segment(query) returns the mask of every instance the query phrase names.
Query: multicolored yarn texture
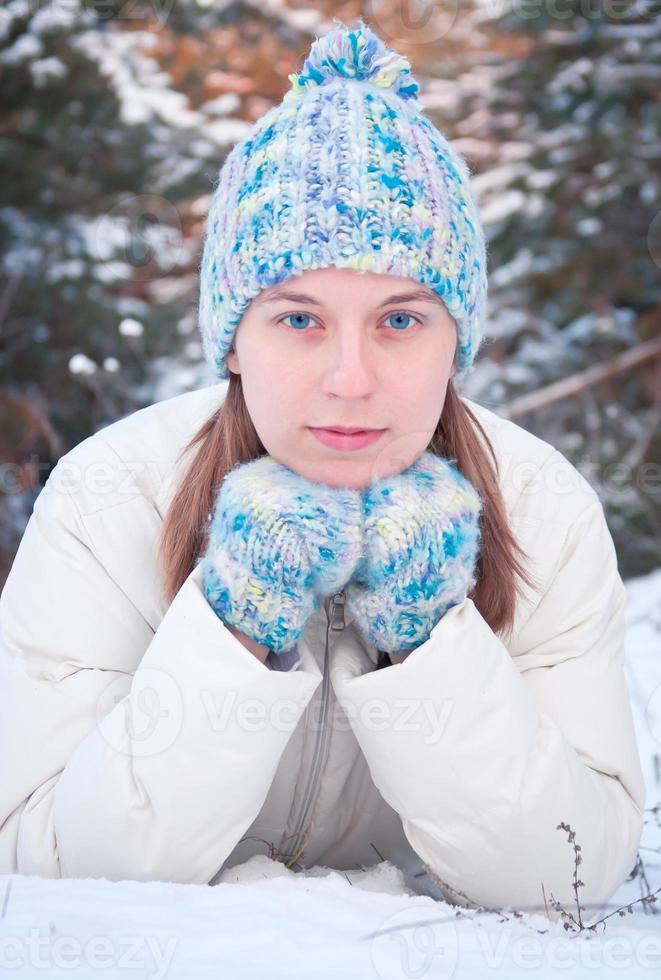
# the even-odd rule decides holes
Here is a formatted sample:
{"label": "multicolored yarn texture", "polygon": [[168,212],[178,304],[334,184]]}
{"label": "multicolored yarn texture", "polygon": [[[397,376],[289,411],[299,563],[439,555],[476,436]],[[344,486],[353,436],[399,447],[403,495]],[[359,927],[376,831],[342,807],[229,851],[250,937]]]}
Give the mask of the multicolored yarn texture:
{"label": "multicolored yarn texture", "polygon": [[350,578],[361,556],[362,540],[362,513],[360,491],[329,486],[310,481],[281,464],[268,454],[233,468],[221,484],[211,522],[207,549],[201,560],[204,595],[218,616],[226,623],[277,653],[291,648],[299,638],[310,615],[320,608],[322,598],[340,590]]}
{"label": "multicolored yarn texture", "polygon": [[321,599],[345,589],[346,605],[362,635],[379,650],[397,653],[407,652],[425,641],[446,610],[461,602],[474,586],[480,536],[478,519],[482,503],[472,484],[459,472],[454,462],[426,451],[404,472],[379,480],[362,491],[328,486],[307,480],[267,455],[235,467],[222,481],[202,562],[204,595],[220,619],[278,653],[290,649],[299,640],[309,616],[320,608]]}
{"label": "multicolored yarn texture", "polygon": [[409,652],[429,639],[432,630],[447,610],[463,601],[476,583],[476,572],[481,534],[479,523],[482,502],[471,482],[458,470],[454,461],[426,451],[404,472],[375,482],[363,492],[365,553],[346,589],[346,607],[353,615],[360,631],[377,649],[390,653]]}
{"label": "multicolored yarn texture", "polygon": [[469,373],[483,336],[487,290],[485,238],[466,162],[424,114],[417,97],[420,86],[411,74],[409,60],[389,48],[363,21],[357,30],[338,26],[314,42],[301,72],[290,76],[291,86],[280,103],[266,112],[245,138],[231,149],[220,171],[208,213],[200,272],[199,322],[204,352],[220,380],[230,377],[225,358],[248,304],[264,289],[309,270],[334,266],[410,278],[429,287],[442,298],[457,327],[457,380]]}

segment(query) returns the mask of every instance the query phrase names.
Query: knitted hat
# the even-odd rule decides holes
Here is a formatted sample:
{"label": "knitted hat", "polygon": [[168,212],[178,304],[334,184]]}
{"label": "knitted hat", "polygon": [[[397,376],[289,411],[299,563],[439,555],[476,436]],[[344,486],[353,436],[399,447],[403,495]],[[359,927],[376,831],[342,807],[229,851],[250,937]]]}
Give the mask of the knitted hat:
{"label": "knitted hat", "polygon": [[204,352],[220,380],[230,377],[225,358],[246,308],[263,289],[308,270],[333,266],[412,278],[439,294],[457,326],[456,380],[470,372],[483,335],[487,288],[485,240],[465,161],[424,115],[416,97],[420,87],[411,74],[408,60],[390,49],[361,20],[359,29],[336,27],[313,43],[301,73],[289,75],[291,86],[280,103],[268,110],[228,155],[220,171],[209,210],[200,273],[199,320]]}

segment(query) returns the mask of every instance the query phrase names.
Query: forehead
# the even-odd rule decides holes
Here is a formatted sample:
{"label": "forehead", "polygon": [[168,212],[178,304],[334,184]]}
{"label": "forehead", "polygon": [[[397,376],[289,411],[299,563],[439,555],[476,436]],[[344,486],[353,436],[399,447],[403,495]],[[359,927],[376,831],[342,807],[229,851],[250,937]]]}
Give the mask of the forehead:
{"label": "forehead", "polygon": [[340,269],[331,267],[318,270],[307,270],[302,274],[291,277],[263,290],[253,301],[255,306],[283,300],[310,303],[314,305],[336,305],[343,295],[351,294],[352,300],[364,301],[370,305],[384,305],[397,302],[425,302],[443,305],[442,299],[430,289],[413,279],[358,271],[351,269]]}

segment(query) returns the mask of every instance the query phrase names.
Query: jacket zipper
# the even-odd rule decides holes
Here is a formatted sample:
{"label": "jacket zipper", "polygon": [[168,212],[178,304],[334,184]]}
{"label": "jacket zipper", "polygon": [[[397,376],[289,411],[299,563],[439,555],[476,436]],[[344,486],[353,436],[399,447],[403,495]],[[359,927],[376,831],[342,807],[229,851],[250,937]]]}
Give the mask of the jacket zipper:
{"label": "jacket zipper", "polygon": [[318,798],[323,767],[326,761],[326,752],[329,740],[327,721],[330,702],[330,668],[329,645],[330,631],[338,632],[346,628],[344,612],[345,593],[342,589],[324,602],[327,620],[322,686],[321,721],[317,732],[312,764],[308,781],[303,794],[300,813],[293,836],[293,849],[286,866],[288,867],[301,856],[305,848],[305,841],[299,846],[299,840],[307,831],[306,822]]}

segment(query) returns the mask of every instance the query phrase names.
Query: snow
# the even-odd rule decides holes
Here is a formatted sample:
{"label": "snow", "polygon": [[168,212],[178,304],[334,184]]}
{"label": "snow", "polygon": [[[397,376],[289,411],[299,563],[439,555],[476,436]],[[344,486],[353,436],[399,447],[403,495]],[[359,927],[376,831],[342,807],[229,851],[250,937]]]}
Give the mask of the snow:
{"label": "snow", "polygon": [[202,114],[189,109],[186,95],[168,87],[171,82],[170,76],[159,69],[158,63],[145,55],[141,49],[153,47],[156,42],[155,36],[148,31],[114,32],[108,35],[96,30],[89,30],[72,37],[70,44],[90,59],[98,63],[100,71],[119,98],[121,119],[129,126],[148,122],[156,116],[175,129],[188,129],[199,127],[203,122]]}
{"label": "snow", "polygon": [[596,218],[584,218],[576,223],[576,230],[581,236],[590,237],[597,234],[603,227],[603,222]]}
{"label": "snow", "polygon": [[44,277],[47,282],[51,283],[55,283],[64,279],[81,278],[85,275],[87,268],[86,264],[80,259],[69,259],[64,261],[54,262],[44,271]]}
{"label": "snow", "polygon": [[37,88],[43,88],[52,78],[64,78],[68,73],[68,69],[58,58],[52,57],[48,57],[40,60],[33,61],[30,65],[30,70],[35,84]]}
{"label": "snow", "polygon": [[525,209],[526,200],[525,196],[521,191],[515,190],[511,190],[503,193],[492,201],[482,206],[481,211],[482,222],[486,228],[500,221],[504,221],[512,215],[520,212]]}
{"label": "snow", "polygon": [[241,100],[237,94],[232,92],[228,92],[218,96],[212,100],[202,103],[199,107],[199,111],[208,115],[225,115],[240,109],[241,105]]}
{"label": "snow", "polygon": [[96,366],[95,362],[85,355],[81,353],[72,356],[69,361],[69,370],[74,374],[94,374],[96,370]]}
{"label": "snow", "polygon": [[559,174],[552,170],[540,171],[532,172],[526,176],[526,183],[530,188],[538,190],[547,190],[559,182],[561,178]]}
{"label": "snow", "polygon": [[301,9],[296,9],[285,0],[245,0],[246,7],[251,7],[261,14],[266,12],[295,30],[314,32],[318,34],[325,33],[332,25],[324,16],[322,11],[301,4]]}
{"label": "snow", "polygon": [[80,0],[57,0],[57,2],[47,3],[41,6],[34,4],[37,8],[30,22],[30,32],[38,34],[47,34],[53,32],[69,30],[82,23],[91,24],[97,22],[93,10],[88,10],[86,4],[81,4]]}
{"label": "snow", "polygon": [[0,9],[0,41],[2,41],[8,36],[13,20],[11,13],[5,9]]}
{"label": "snow", "polygon": [[502,263],[491,275],[491,280],[492,284],[498,287],[502,287],[518,280],[524,279],[530,275],[533,257],[533,253],[528,247],[521,247],[510,261],[506,263]]}
{"label": "snow", "polygon": [[91,24],[97,22],[94,12],[81,5],[80,0],[59,0],[41,5],[27,0],[10,0],[0,11],[0,41],[7,37],[15,21],[30,17],[28,29],[29,33],[20,38],[21,46],[13,45],[14,56],[30,48],[32,52],[40,52],[42,48],[40,36],[70,29],[77,24]]}
{"label": "snow", "polygon": [[181,359],[174,360],[170,355],[152,357],[151,362],[152,369],[151,373],[149,394],[153,401],[160,401],[180,394],[184,391],[197,389],[218,383],[218,379],[214,373],[210,363],[205,359],[199,360],[191,365],[182,365]]}
{"label": "snow", "polygon": [[8,912],[0,928],[0,954],[12,968],[11,976],[46,974],[50,979],[90,976],[92,968],[103,968],[103,975],[111,980],[128,975],[171,980],[224,976],[239,978],[307,976],[336,979],[340,969],[344,978],[466,978],[488,976],[549,976],[561,966],[569,978],[592,976],[597,966],[601,976],[647,977],[661,955],[661,936],[641,921],[615,919],[606,934],[576,939],[540,916],[526,916],[525,921],[467,912],[405,892],[399,871],[387,862],[346,878],[342,873],[320,869],[297,875],[262,855],[241,865],[241,875],[215,886],[76,880],[44,880],[25,875],[0,879]]}
{"label": "snow", "polygon": [[142,336],[144,329],[142,323],[133,318],[125,318],[120,323],[118,327],[119,332],[124,336],[136,337],[137,336]]}
{"label": "snow", "polygon": [[205,124],[204,129],[205,134],[215,141],[216,145],[220,147],[231,147],[236,143],[246,138],[253,128],[253,124],[245,120],[234,118],[228,118]]}
{"label": "snow", "polygon": [[559,71],[548,87],[549,92],[554,95],[558,92],[567,89],[574,91],[582,91],[587,90],[589,80],[594,68],[593,61],[589,58],[579,58],[574,61],[568,63],[563,70]]}
{"label": "snow", "polygon": [[[555,977],[560,969],[566,979],[625,977],[630,980],[658,975],[661,964],[661,906],[634,904],[624,916],[614,914],[594,932],[572,933],[541,915],[499,913],[457,908],[410,889],[399,869],[386,860],[361,870],[343,872],[317,866],[298,873],[260,854],[223,873],[217,885],[75,879],[44,879],[29,875],[0,875],[0,974],[14,977],[87,978],[101,971],[106,980],[119,980],[127,975],[155,980],[203,980],[220,976],[277,980],[294,976],[351,980],[398,980],[415,976],[432,980],[473,980],[477,977]],[[625,668],[648,793],[645,828],[639,851],[649,886],[644,890],[639,876],[623,884],[599,918],[661,887],[661,817],[655,820],[651,808],[661,802],[661,568],[645,576],[627,581],[627,626]]]}
{"label": "snow", "polygon": [[0,63],[7,65],[15,65],[32,58],[40,56],[43,52],[43,48],[39,39],[29,34],[26,34],[19,37],[12,46],[0,53]]}

